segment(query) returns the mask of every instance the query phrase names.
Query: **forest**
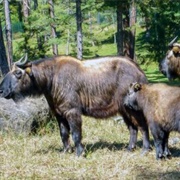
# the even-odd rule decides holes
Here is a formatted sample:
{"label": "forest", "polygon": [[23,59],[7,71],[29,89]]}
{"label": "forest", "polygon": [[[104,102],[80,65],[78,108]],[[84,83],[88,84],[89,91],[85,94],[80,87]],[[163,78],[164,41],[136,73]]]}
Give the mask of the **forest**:
{"label": "forest", "polygon": [[167,50],[167,45],[173,38],[179,34],[180,14],[179,10],[180,6],[180,2],[175,0],[125,0],[51,0],[2,0],[0,4],[1,11],[0,14],[0,20],[1,24],[0,29],[0,48],[1,52],[0,61],[1,72],[4,74],[11,68],[12,63],[27,53],[30,60],[60,54],[72,55],[81,59],[85,59],[91,57],[109,55],[122,55],[127,56],[142,63],[153,61],[159,61],[165,54]]}

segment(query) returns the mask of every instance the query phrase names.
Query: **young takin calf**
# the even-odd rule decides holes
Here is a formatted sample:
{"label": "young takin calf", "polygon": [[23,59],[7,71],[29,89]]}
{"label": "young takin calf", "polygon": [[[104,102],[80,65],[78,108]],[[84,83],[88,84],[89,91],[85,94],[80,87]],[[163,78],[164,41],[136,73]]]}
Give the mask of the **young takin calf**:
{"label": "young takin calf", "polygon": [[125,107],[133,111],[137,111],[142,110],[145,117],[149,126],[154,139],[154,143],[156,148],[156,158],[158,159],[164,157],[170,156],[171,154],[168,148],[168,141],[169,135],[171,131],[176,131],[180,132],[180,87],[173,87],[163,84],[144,84],[134,83],[130,85],[128,94],[125,98],[124,103]]}

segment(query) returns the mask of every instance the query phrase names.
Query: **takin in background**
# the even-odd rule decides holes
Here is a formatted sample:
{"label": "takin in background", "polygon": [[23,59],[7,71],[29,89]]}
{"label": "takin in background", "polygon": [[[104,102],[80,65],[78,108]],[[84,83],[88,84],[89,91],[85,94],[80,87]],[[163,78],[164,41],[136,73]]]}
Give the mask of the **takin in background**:
{"label": "takin in background", "polygon": [[169,46],[169,50],[168,50],[166,55],[164,59],[159,63],[159,68],[163,75],[164,74],[169,80],[173,80],[177,78],[180,78],[180,44],[178,43],[174,43],[174,42],[177,38],[177,37],[167,46]]}

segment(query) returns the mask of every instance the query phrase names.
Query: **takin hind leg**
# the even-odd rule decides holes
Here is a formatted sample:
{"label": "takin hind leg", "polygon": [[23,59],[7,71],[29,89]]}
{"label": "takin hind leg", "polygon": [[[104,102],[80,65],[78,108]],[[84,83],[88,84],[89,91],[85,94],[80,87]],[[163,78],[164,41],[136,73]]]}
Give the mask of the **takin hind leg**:
{"label": "takin hind leg", "polygon": [[66,119],[61,117],[62,116],[56,115],[56,119],[57,118],[60,131],[60,135],[63,143],[64,148],[64,152],[67,152],[71,153],[72,152],[72,148],[71,147],[69,138],[70,136],[70,128],[67,120]]}
{"label": "takin hind leg", "polygon": [[70,130],[72,134],[72,138],[74,142],[76,150],[77,157],[78,156],[79,156],[83,153],[84,149],[84,148],[81,142],[82,138],[82,122],[81,115],[78,110],[74,109],[72,109],[68,111],[67,115],[67,119],[69,124]]}

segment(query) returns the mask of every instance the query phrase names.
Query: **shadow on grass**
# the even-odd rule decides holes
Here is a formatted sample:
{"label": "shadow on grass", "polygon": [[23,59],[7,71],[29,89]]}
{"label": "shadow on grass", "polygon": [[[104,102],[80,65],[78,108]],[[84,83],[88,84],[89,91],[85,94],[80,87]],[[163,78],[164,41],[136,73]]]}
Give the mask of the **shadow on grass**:
{"label": "shadow on grass", "polygon": [[[85,147],[85,151],[88,152],[94,152],[98,150],[99,149],[103,149],[107,148],[111,151],[115,151],[120,150],[126,148],[127,144],[125,143],[109,143],[105,141],[101,141],[91,144],[86,144]],[[58,149],[57,146],[50,145],[50,146],[45,149],[41,149],[36,151],[35,153],[44,154],[46,154],[50,152],[63,152],[63,148]],[[74,147],[73,148],[74,150]]]}
{"label": "shadow on grass", "polygon": [[136,179],[140,180],[149,179],[147,180],[161,179],[168,180],[170,179],[175,180],[179,180],[180,178],[180,171],[179,173],[177,169],[177,171],[161,172],[152,172],[148,170],[150,169],[145,169],[147,170],[137,170],[140,172],[139,175],[136,176]]}
{"label": "shadow on grass", "polygon": [[172,157],[180,157],[180,148],[169,148],[172,155]]}
{"label": "shadow on grass", "polygon": [[111,151],[118,151],[123,149],[126,148],[127,144],[125,143],[116,143],[118,142],[111,143],[104,141],[100,141],[92,144],[86,144],[85,147],[86,151],[89,152],[94,152],[98,150],[99,149],[106,149],[106,148]]}
{"label": "shadow on grass", "polygon": [[[85,145],[85,152],[86,154],[95,152],[100,149],[107,149],[113,152],[118,151],[125,150],[129,151],[127,149],[128,143],[116,143],[118,142],[111,143],[104,141],[98,141],[100,142],[96,142],[92,144],[89,144],[91,143]],[[56,144],[55,146],[51,145],[45,149],[41,149],[35,152],[35,153],[40,154],[48,154],[50,152],[56,152],[61,153],[63,152],[63,148],[57,148]],[[172,157],[180,157],[180,149],[171,147],[170,150],[171,154],[172,152]],[[142,149],[142,144],[143,144],[142,140],[141,140],[137,142],[136,147],[138,147],[134,150],[132,151],[136,151],[136,149]],[[155,148],[153,144],[153,140],[150,141],[150,142],[152,149],[152,151],[155,151]],[[73,148],[73,153],[74,151],[74,146]]]}
{"label": "shadow on grass", "polygon": [[[116,151],[125,150],[129,151],[127,149],[128,143],[117,143],[119,142],[109,143],[110,142],[100,140],[100,141],[93,143],[94,144],[89,143],[85,144],[85,150],[87,153],[90,152],[95,152],[100,149],[107,149],[111,151]],[[58,149],[56,145],[51,145],[45,149],[41,149],[36,151],[35,153],[44,154],[46,154],[50,152],[63,152],[63,148]],[[140,148],[140,149],[142,148],[142,144],[143,144],[142,140],[141,140],[136,143],[136,149],[132,151],[136,151],[135,150]],[[151,147],[153,143],[153,142],[154,141],[150,141]]]}

